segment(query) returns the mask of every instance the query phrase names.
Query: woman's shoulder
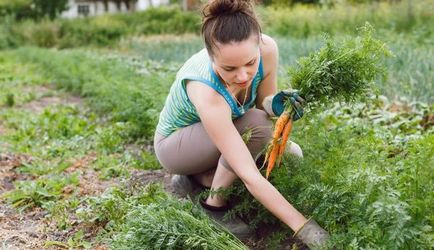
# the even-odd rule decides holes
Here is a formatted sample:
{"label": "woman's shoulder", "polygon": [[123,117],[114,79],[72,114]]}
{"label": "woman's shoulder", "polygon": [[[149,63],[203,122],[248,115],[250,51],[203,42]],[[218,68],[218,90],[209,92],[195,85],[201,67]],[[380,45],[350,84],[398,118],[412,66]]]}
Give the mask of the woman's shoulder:
{"label": "woman's shoulder", "polygon": [[273,38],[265,34],[262,34],[262,39],[260,45],[261,54],[264,59],[272,57],[277,57],[278,55],[278,49],[277,44]]}
{"label": "woman's shoulder", "polygon": [[225,102],[224,98],[213,89],[209,86],[200,82],[196,81],[188,81],[186,87],[188,96],[190,100],[194,105],[197,108],[204,106],[226,106],[227,103]]}
{"label": "woman's shoulder", "polygon": [[203,77],[207,75],[209,71],[209,64],[210,60],[207,51],[203,49],[198,52],[194,54],[188,59],[187,59],[178,71],[177,73],[177,77],[179,78],[183,78],[187,76],[191,77],[192,76],[199,76]]}
{"label": "woman's shoulder", "polygon": [[278,61],[278,49],[277,44],[274,39],[267,35],[263,34],[262,35],[262,39],[260,45],[261,54],[263,67],[264,75],[266,76],[273,72],[276,68]]}

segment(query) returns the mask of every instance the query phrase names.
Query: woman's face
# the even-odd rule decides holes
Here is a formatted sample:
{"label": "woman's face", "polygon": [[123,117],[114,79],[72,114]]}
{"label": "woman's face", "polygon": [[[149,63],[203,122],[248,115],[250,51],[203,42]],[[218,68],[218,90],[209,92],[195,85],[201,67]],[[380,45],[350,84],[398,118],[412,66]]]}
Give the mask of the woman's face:
{"label": "woman's face", "polygon": [[221,44],[217,43],[217,48],[212,49],[214,53],[212,57],[213,63],[213,67],[216,72],[228,86],[235,86],[239,89],[243,89],[248,88],[251,84],[253,79],[256,75],[260,58],[258,39],[257,35],[251,35],[247,40],[240,42],[234,42],[227,44]]}

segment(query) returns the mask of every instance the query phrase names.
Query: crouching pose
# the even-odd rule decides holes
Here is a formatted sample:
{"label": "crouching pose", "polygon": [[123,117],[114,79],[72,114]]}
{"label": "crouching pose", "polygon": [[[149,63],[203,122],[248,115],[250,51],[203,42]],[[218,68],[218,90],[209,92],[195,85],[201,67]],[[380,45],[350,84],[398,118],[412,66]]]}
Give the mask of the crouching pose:
{"label": "crouching pose", "polygon": [[[293,98],[293,93],[285,91],[277,93],[278,50],[275,41],[262,33],[251,3],[247,0],[211,0],[203,9],[202,35],[206,47],[188,59],[179,71],[167,97],[164,108],[161,113],[154,140],[156,155],[163,167],[173,174],[172,183],[177,192],[188,193],[195,183],[214,189],[227,188],[239,177],[251,194],[272,213],[292,229],[303,242],[311,246],[324,243],[329,235],[312,220],[308,220],[289,203],[270,182],[261,175],[254,160],[270,140],[272,131],[270,116],[280,115],[283,111],[283,104],[288,98],[296,102],[301,99]],[[249,234],[249,227],[240,220],[223,221],[222,217],[228,208],[226,199],[219,195],[211,195],[200,203],[207,213],[237,236],[243,238]],[[247,130],[251,130],[251,137],[246,144],[240,136]],[[293,143],[290,150],[296,151],[300,156],[301,150]],[[300,111],[297,116],[294,120],[300,118]]]}

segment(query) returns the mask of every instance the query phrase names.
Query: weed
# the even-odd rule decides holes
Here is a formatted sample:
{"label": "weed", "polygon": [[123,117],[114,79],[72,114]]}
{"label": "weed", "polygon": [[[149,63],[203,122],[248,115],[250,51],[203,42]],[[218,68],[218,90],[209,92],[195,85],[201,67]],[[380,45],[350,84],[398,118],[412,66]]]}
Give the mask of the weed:
{"label": "weed", "polygon": [[6,95],[6,99],[5,104],[7,107],[11,107],[15,105],[15,98],[14,94],[10,93]]}
{"label": "weed", "polygon": [[44,203],[58,199],[61,195],[64,187],[67,185],[78,185],[78,178],[75,174],[70,176],[61,176],[49,178],[40,178],[35,181],[19,181],[14,183],[15,187],[15,190],[10,191],[1,196],[5,197],[12,205],[22,210],[33,207],[38,206],[42,206]]}

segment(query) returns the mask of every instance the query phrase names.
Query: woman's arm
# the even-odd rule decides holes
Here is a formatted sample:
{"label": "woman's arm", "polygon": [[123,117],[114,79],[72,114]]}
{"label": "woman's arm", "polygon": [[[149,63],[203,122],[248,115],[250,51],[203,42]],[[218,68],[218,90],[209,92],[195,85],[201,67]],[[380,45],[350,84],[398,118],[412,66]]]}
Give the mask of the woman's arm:
{"label": "woman's arm", "polygon": [[306,218],[297,211],[260,173],[246,145],[234,125],[231,118],[231,109],[222,96],[209,87],[201,83],[191,82],[187,84],[188,96],[196,108],[201,119],[201,121],[208,134],[231,167],[235,173],[241,180],[252,195],[268,209],[272,213],[295,231],[299,229],[306,221]]}

